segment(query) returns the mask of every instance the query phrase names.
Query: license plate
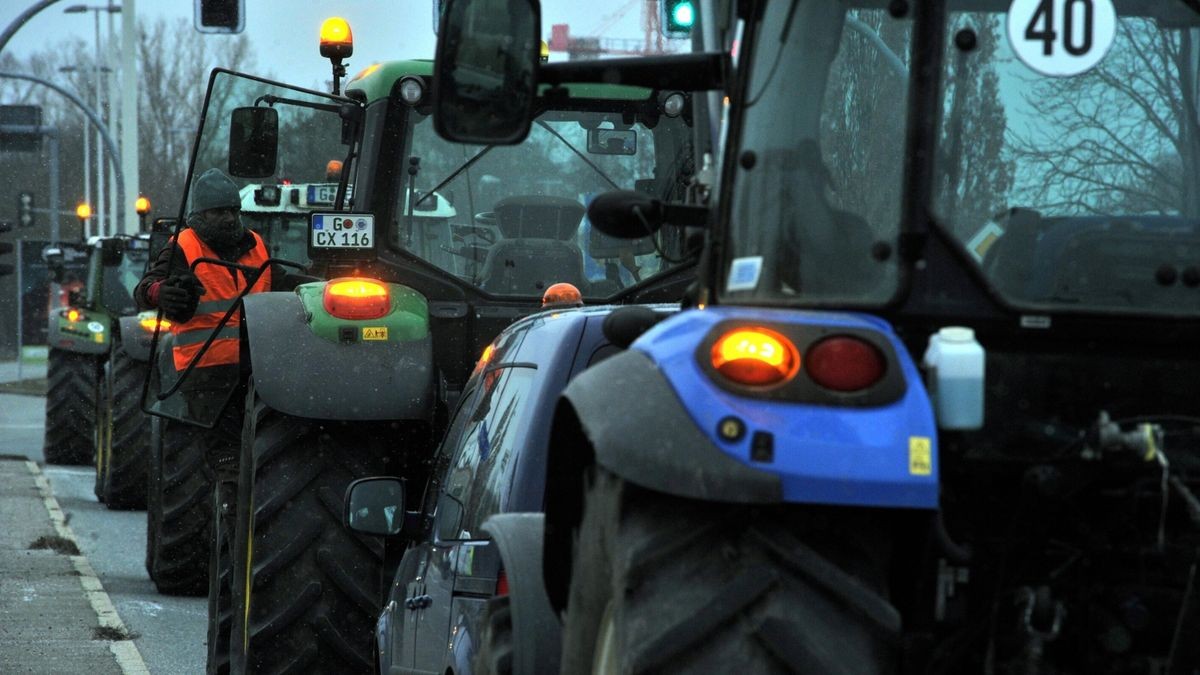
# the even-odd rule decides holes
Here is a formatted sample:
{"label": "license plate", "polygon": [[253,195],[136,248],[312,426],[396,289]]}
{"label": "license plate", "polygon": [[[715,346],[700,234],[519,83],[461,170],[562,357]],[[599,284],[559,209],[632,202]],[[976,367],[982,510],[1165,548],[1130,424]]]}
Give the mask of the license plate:
{"label": "license plate", "polygon": [[307,200],[310,205],[333,205],[336,194],[337,185],[309,185],[307,189]]}
{"label": "license plate", "polygon": [[374,216],[369,214],[326,213],[313,213],[310,221],[311,233],[310,242],[313,249],[334,249],[353,250],[372,249],[375,245],[375,227]]}

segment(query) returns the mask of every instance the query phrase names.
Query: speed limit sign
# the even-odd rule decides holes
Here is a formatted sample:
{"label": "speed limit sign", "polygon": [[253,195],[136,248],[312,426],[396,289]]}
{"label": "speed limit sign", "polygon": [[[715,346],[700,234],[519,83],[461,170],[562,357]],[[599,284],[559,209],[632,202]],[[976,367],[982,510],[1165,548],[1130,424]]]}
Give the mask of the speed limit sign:
{"label": "speed limit sign", "polygon": [[1062,77],[1078,75],[1091,69],[1101,61],[1113,44],[1116,34],[1116,14],[1112,0],[1013,0],[1007,16],[1007,33],[1013,51],[1022,62],[1035,71],[1044,75]]}

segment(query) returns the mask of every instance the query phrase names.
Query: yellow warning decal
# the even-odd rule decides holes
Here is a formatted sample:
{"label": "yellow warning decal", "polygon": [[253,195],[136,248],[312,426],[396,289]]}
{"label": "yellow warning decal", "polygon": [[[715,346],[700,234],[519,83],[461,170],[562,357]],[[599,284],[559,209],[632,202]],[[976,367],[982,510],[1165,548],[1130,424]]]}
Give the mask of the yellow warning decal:
{"label": "yellow warning decal", "polygon": [[103,344],[105,340],[104,333],[97,332],[93,334],[93,338],[94,342]]}
{"label": "yellow warning decal", "polygon": [[911,475],[927,476],[932,474],[932,460],[931,441],[929,437],[924,437],[914,436],[909,438],[909,470]]}
{"label": "yellow warning decal", "polygon": [[365,341],[386,341],[388,338],[388,327],[362,327],[362,339]]}

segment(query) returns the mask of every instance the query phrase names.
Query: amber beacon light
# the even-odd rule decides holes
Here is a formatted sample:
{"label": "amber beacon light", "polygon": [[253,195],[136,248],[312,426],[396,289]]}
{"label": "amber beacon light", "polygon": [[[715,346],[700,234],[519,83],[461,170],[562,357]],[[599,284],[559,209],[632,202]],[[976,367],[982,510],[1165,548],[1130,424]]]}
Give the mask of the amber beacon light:
{"label": "amber beacon light", "polygon": [[333,71],[333,94],[340,94],[340,79],[346,75],[346,68],[342,61],[353,54],[353,40],[351,28],[346,20],[340,17],[330,17],[322,23],[319,34],[319,46],[321,56],[330,59]]}
{"label": "amber beacon light", "polygon": [[326,285],[323,297],[324,308],[334,317],[351,320],[376,319],[387,314],[391,305],[390,294],[386,286],[374,280],[358,278],[342,278],[332,280]]}

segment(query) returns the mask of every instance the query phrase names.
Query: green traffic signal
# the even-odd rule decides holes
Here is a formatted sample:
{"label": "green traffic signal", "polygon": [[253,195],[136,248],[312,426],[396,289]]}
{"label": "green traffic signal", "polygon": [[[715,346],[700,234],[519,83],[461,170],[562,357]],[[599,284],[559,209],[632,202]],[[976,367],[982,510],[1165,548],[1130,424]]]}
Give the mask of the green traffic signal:
{"label": "green traffic signal", "polygon": [[661,6],[664,14],[662,24],[664,33],[670,37],[687,37],[694,25],[696,18],[696,8],[693,0],[663,0]]}

